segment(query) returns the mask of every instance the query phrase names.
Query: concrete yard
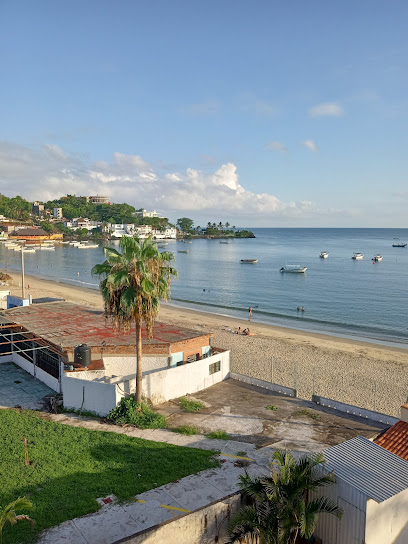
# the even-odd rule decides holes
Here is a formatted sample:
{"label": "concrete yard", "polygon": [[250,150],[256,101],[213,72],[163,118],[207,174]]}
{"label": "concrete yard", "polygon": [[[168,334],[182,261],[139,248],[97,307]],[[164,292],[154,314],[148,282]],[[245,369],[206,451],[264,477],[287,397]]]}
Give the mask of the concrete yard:
{"label": "concrete yard", "polygon": [[[169,427],[179,427],[183,425],[196,426],[201,433],[207,433],[216,430],[226,431],[235,440],[254,444],[258,447],[286,448],[301,451],[319,451],[360,435],[370,438],[377,435],[386,425],[351,416],[325,408],[301,399],[287,397],[229,379],[196,394],[192,398],[203,401],[208,407],[194,413],[186,413],[182,411],[176,399],[158,406],[158,411],[166,415]],[[267,409],[266,406],[275,406],[276,410]]]}
{"label": "concrete yard", "polygon": [[44,408],[44,397],[51,394],[55,397],[55,392],[40,381],[36,379],[24,370],[11,363],[0,363],[0,408],[5,408],[20,407],[24,409],[32,409],[37,410]]}

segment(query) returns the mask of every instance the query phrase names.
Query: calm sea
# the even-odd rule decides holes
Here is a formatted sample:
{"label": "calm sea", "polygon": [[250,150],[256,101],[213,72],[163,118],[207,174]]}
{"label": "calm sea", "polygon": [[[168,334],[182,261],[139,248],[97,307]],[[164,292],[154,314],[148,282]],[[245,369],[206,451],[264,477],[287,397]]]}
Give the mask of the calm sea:
{"label": "calm sea", "polygon": [[[228,316],[242,317],[244,326],[250,305],[253,310],[253,320],[283,326],[397,344],[408,344],[408,248],[392,248],[395,239],[408,242],[408,229],[269,229],[253,229],[256,239],[233,240],[227,245],[215,240],[195,240],[190,245],[171,240],[166,248],[175,253],[179,279],[172,284],[172,304],[210,311],[227,316],[224,323],[228,326]],[[27,274],[83,286],[97,288],[97,279],[91,276],[91,267],[104,259],[102,248],[85,250],[59,245],[54,252],[41,251],[25,255],[25,269]],[[21,254],[6,249],[0,243],[0,256],[3,266],[6,261],[10,269],[20,270]],[[282,274],[278,270],[286,264],[299,264],[308,268],[306,274]],[[242,258],[257,258],[259,263],[252,265],[239,263]],[[364,261],[351,260],[353,252],[364,253]],[[383,261],[373,264],[372,257],[378,253],[383,254]],[[319,259],[320,251],[329,251],[329,259]],[[304,313],[297,311],[297,306],[306,308]],[[188,254],[176,252],[188,249]]]}

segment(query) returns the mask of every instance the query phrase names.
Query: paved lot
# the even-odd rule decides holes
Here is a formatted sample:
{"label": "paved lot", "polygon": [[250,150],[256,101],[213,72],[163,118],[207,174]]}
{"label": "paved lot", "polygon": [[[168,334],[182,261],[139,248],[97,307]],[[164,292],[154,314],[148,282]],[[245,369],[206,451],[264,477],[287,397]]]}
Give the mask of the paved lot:
{"label": "paved lot", "polygon": [[[370,438],[376,435],[387,426],[358,418],[319,406],[311,402],[296,398],[292,398],[266,391],[259,388],[230,379],[213,386],[206,390],[194,394],[194,398],[204,401],[208,407],[196,413],[184,413],[175,400],[158,406],[158,411],[167,416],[169,426],[176,427],[184,425],[195,426],[201,432],[206,433],[216,430],[223,430],[230,434],[233,439],[254,444],[258,447],[270,446],[276,448],[286,448],[301,451],[317,452],[360,435]],[[275,410],[266,409],[273,406]]]}
{"label": "paved lot", "polygon": [[55,394],[55,392],[23,370],[12,363],[0,363],[0,408],[9,408],[18,406],[25,409],[41,409],[44,405],[43,397],[50,394]]}

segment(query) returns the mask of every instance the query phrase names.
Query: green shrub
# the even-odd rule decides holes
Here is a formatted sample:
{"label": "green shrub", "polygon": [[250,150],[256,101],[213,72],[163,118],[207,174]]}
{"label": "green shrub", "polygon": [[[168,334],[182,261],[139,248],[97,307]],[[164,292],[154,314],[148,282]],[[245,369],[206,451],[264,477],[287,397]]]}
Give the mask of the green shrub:
{"label": "green shrub", "polygon": [[270,405],[266,406],[266,409],[269,410],[273,411],[277,411],[279,409],[274,405]]}
{"label": "green shrub", "polygon": [[193,426],[183,425],[183,426],[172,428],[171,427],[171,431],[182,434],[187,435],[195,435],[199,433],[199,432],[197,428]]}
{"label": "green shrub", "polygon": [[214,431],[207,434],[206,435],[207,438],[213,439],[230,440],[230,438],[231,438],[229,434],[222,430],[218,431]]}
{"label": "green shrub", "polygon": [[117,425],[130,424],[134,425],[142,429],[153,428],[164,428],[167,426],[165,417],[161,414],[154,412],[147,403],[142,402],[140,407],[132,395],[129,397],[124,397],[116,407],[110,411],[107,417],[109,421]]}
{"label": "green shrub", "polygon": [[306,409],[298,409],[292,413],[292,416],[295,417],[303,416],[308,417],[315,420],[319,420],[320,419],[320,415],[312,412]]}
{"label": "green shrub", "polygon": [[179,400],[179,404],[183,411],[186,412],[197,412],[204,408],[205,407],[203,403],[199,401],[189,399],[186,397],[181,397]]}

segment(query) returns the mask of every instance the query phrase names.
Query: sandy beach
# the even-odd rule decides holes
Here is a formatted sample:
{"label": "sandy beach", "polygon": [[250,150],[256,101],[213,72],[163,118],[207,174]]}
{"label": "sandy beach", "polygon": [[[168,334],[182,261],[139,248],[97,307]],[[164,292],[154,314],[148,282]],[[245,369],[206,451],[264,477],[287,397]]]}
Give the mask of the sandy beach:
{"label": "sandy beach", "polygon": [[[299,397],[309,399],[315,393],[359,406],[398,416],[400,405],[407,401],[408,387],[408,349],[399,348],[279,327],[253,322],[249,323],[246,314],[241,320],[178,307],[163,303],[158,320],[200,330],[209,330],[215,333],[213,345],[231,350],[231,366],[233,371],[288,386],[297,388]],[[99,291],[26,276],[25,282],[26,294],[31,294],[33,298],[50,297],[60,298],[90,307],[102,309],[102,301]],[[16,295],[21,295],[21,276],[9,272],[14,278],[14,283],[8,288]],[[224,329],[241,330],[249,326],[254,336],[243,336]]]}

